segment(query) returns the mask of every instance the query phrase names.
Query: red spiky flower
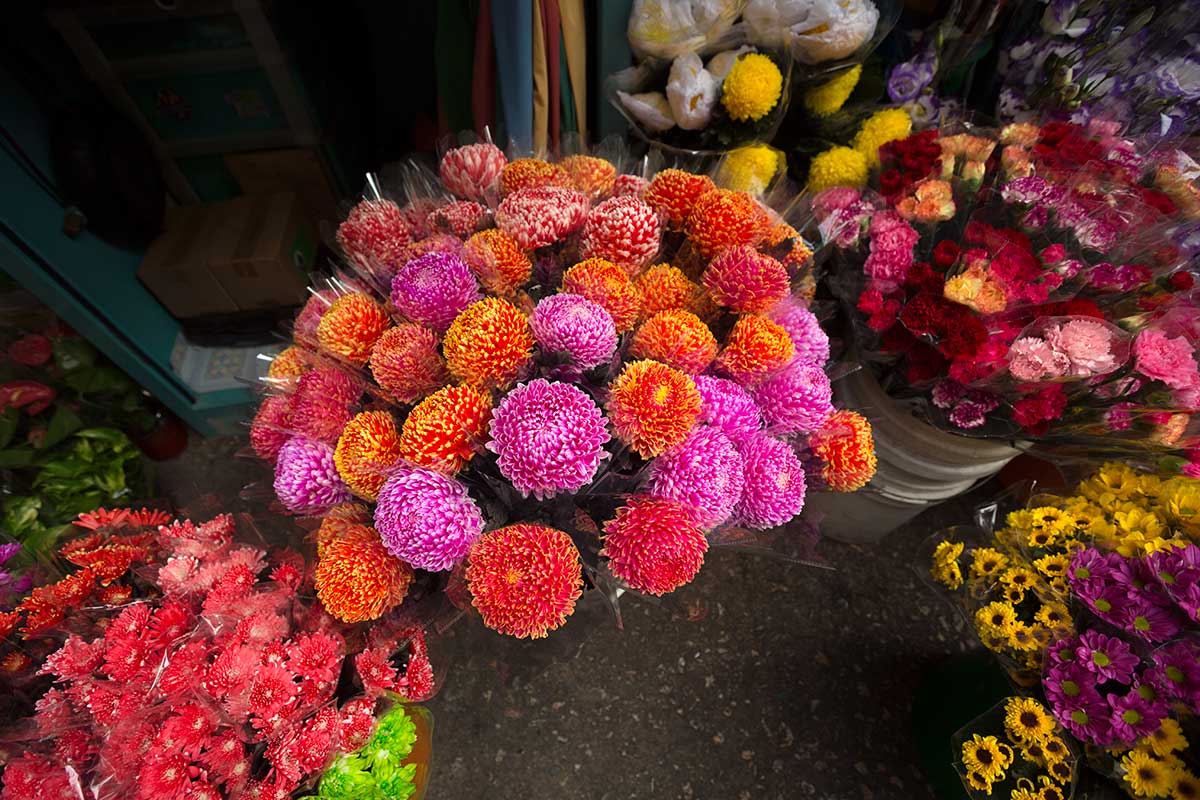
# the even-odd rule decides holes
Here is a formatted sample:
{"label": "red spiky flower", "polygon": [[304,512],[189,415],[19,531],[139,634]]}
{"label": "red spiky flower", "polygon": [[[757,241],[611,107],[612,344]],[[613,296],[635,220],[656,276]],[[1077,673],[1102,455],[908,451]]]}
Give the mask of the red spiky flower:
{"label": "red spiky flower", "polygon": [[492,411],[490,398],[478,390],[466,385],[445,387],[431,394],[413,408],[404,423],[399,442],[399,454],[405,461],[452,475],[460,471],[484,444]]}
{"label": "red spiky flower", "polygon": [[676,501],[633,495],[626,505],[618,510],[615,518],[605,524],[604,555],[608,557],[610,569],[614,575],[623,579],[633,589],[655,595],[663,595],[691,581],[702,567],[708,544],[704,535],[694,523],[684,506]]}

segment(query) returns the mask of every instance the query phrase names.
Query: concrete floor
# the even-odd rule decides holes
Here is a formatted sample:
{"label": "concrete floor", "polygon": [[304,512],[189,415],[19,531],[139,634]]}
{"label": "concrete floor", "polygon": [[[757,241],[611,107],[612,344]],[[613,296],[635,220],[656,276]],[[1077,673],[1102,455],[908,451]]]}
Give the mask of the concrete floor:
{"label": "concrete floor", "polygon": [[[696,799],[763,800],[871,800],[932,798],[919,767],[911,730],[911,696],[927,665],[974,645],[958,615],[918,579],[913,563],[918,542],[955,518],[955,508],[931,511],[872,548],[822,541],[820,551],[832,569],[799,566],[760,556],[713,549],[698,579],[679,597],[657,604],[626,596],[621,605],[625,630],[616,629],[611,612],[600,601],[585,603],[562,631],[539,643],[519,642],[493,634],[472,618],[463,619],[432,645],[436,667],[446,670],[445,686],[429,705],[435,716],[435,773],[429,800],[489,800],[569,798],[584,800]],[[230,438],[194,443],[183,456],[160,467],[160,486],[171,500],[185,508],[228,508],[251,511],[268,527],[288,525],[265,512],[269,476],[261,465],[234,457],[242,444]],[[258,480],[264,487],[243,492],[243,485]]]}

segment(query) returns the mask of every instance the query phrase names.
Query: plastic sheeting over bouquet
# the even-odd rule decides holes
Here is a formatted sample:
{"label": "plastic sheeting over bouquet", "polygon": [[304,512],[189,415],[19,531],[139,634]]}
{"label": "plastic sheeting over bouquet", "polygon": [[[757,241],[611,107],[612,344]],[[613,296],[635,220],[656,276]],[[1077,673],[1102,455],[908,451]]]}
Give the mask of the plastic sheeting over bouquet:
{"label": "plastic sheeting over bouquet", "polygon": [[402,604],[414,575],[432,577],[454,600],[472,603],[490,628],[519,637],[542,637],[565,623],[585,587],[663,595],[693,580],[711,545],[774,547],[815,487],[852,492],[872,477],[874,460],[869,424],[831,404],[828,339],[805,300],[811,250],[782,216],[746,192],[718,187],[710,177],[672,169],[644,175],[620,172],[606,159],[580,153],[552,162],[534,158],[513,159],[486,142],[449,149],[440,160],[440,184],[409,181],[399,203],[376,193],[353,208],[337,235],[350,270],[318,291],[294,323],[294,344],[272,363],[265,398],[250,431],[255,453],[274,464],[276,496],[289,511],[319,519],[317,591],[327,610],[344,620],[371,620]]}

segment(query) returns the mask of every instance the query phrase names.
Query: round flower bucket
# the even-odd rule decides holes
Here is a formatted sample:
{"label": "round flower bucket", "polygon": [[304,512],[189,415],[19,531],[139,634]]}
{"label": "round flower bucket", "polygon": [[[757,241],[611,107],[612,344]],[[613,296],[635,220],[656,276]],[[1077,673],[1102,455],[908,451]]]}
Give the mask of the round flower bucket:
{"label": "round flower bucket", "polygon": [[840,406],[861,412],[871,422],[878,464],[877,473],[865,489],[851,496],[833,493],[812,493],[807,507],[824,515],[822,532],[837,540],[862,543],[877,541],[926,509],[965,492],[996,473],[1025,449],[1022,444],[969,438],[946,433],[916,418],[910,407],[886,395],[869,369],[860,369],[835,382],[834,390]]}

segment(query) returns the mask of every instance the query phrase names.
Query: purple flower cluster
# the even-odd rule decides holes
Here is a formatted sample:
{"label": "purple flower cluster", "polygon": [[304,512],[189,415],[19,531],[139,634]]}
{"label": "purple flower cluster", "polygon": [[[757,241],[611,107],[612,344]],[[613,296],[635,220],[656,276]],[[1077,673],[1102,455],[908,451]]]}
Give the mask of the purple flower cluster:
{"label": "purple flower cluster", "polygon": [[931,394],[934,405],[947,411],[949,421],[958,428],[967,429],[978,427],[984,424],[987,414],[999,407],[1000,403],[998,396],[985,390],[969,388],[958,382],[951,379],[944,379],[934,386]]}
{"label": "purple flower cluster", "polygon": [[28,572],[22,575],[18,575],[3,568],[11,558],[21,551],[23,545],[14,542],[10,543],[0,544],[0,610],[7,610],[10,600],[14,600],[29,590],[33,582],[32,573]]}
{"label": "purple flower cluster", "polygon": [[1189,545],[1182,550],[1157,553],[1145,559],[1127,558],[1115,552],[1102,553],[1092,548],[1081,549],[1073,558],[1068,574],[1072,593],[1101,619],[1142,640],[1159,644],[1178,634],[1184,624],[1181,609],[1195,608],[1200,599],[1200,570],[1196,566],[1200,548]]}
{"label": "purple flower cluster", "polygon": [[1087,272],[1087,280],[1093,288],[1102,291],[1126,293],[1149,282],[1152,276],[1148,267],[1131,264],[1117,266],[1107,262],[1102,262],[1091,267]]}

